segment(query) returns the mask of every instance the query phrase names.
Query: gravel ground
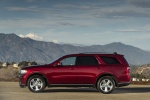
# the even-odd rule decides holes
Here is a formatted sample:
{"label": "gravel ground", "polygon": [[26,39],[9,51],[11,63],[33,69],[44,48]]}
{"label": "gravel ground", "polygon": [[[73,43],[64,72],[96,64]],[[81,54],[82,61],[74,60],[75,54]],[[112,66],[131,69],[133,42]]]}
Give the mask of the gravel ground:
{"label": "gravel ground", "polygon": [[46,88],[44,92],[40,93],[33,93],[28,90],[28,88],[20,88],[18,84],[18,82],[0,82],[0,100],[150,100],[150,85],[130,85],[125,87],[117,88],[115,89],[113,93],[109,94],[105,94],[99,93],[96,89],[90,88],[54,88]]}

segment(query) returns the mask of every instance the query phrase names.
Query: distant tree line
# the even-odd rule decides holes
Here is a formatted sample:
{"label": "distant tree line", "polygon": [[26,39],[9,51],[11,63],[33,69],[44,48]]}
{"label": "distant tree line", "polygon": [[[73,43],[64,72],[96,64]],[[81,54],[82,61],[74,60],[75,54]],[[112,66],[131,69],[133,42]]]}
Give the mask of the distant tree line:
{"label": "distant tree line", "polygon": [[[10,66],[13,66],[14,64],[18,64],[18,67],[21,67],[34,65],[38,65],[37,62],[34,61],[32,62],[23,61],[18,63],[14,62],[7,62],[3,63],[5,62],[0,62],[0,68],[6,68]],[[4,65],[5,63],[5,67]]]}
{"label": "distant tree line", "polygon": [[19,63],[18,66],[24,67],[24,66],[37,65],[38,65],[37,62],[33,61],[35,62],[31,62],[23,61]]}

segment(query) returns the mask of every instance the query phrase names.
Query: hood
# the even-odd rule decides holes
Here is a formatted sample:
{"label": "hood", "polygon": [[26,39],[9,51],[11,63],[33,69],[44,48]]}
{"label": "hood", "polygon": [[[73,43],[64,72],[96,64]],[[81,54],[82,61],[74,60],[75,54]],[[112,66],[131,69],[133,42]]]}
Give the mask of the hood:
{"label": "hood", "polygon": [[22,67],[22,69],[34,68],[41,67],[47,67],[49,65],[45,64],[47,65],[35,65]]}

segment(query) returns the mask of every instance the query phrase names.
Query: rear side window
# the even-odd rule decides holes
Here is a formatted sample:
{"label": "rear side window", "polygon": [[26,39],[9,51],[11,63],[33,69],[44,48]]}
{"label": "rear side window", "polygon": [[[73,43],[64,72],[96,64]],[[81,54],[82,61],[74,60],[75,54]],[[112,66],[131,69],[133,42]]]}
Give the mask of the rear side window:
{"label": "rear side window", "polygon": [[80,56],[78,57],[77,58],[77,65],[84,65],[88,66],[93,65],[98,65],[98,62],[94,56]]}
{"label": "rear side window", "polygon": [[126,64],[129,65],[127,61],[124,57],[122,57]]}
{"label": "rear side window", "polygon": [[122,64],[118,61],[119,60],[114,57],[101,56],[99,57],[107,64]]}

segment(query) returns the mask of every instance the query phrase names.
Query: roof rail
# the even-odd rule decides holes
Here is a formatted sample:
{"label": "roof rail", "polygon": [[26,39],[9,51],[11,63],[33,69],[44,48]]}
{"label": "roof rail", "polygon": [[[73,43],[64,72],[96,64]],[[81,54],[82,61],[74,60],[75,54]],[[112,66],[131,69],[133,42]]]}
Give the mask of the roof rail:
{"label": "roof rail", "polygon": [[79,54],[119,54],[116,52],[112,52],[114,53],[108,52],[84,52]]}

